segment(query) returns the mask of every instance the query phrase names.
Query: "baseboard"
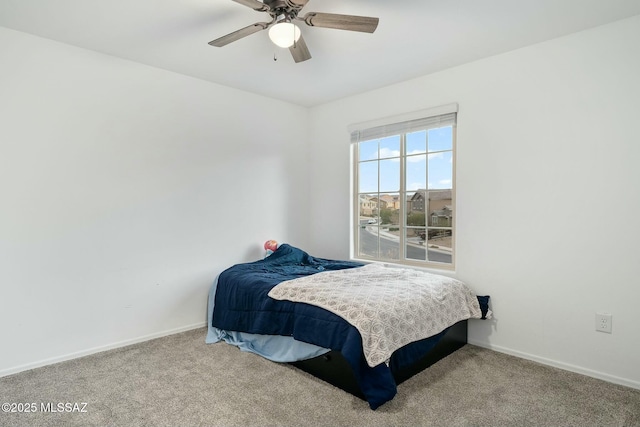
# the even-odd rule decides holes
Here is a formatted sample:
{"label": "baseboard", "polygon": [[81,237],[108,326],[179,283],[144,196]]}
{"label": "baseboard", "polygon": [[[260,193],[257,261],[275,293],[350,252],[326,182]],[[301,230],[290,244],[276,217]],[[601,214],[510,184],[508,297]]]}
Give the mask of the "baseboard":
{"label": "baseboard", "polygon": [[510,355],[524,359],[529,360],[564,370],[580,374],[612,383],[640,390],[640,382],[627,379],[596,371],[578,366],[561,362],[551,359],[545,358],[522,352],[499,346],[492,345],[488,345],[485,343],[469,339],[467,343]]}
{"label": "baseboard", "polygon": [[68,354],[31,363],[3,370],[0,371],[0,377],[16,374],[25,371],[74,359],[109,350],[124,347],[142,342],[199,328],[207,326],[207,322],[203,321],[198,323],[151,334],[102,346]]}

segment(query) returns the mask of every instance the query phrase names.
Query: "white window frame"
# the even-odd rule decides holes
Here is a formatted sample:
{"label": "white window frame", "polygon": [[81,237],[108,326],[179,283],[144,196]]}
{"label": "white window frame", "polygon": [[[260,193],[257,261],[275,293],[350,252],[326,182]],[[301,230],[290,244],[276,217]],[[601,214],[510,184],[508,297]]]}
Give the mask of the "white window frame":
{"label": "white window frame", "polygon": [[[351,237],[350,242],[351,258],[357,260],[416,266],[433,269],[446,270],[455,270],[456,253],[455,242],[457,238],[456,219],[456,134],[458,104],[449,104],[442,106],[401,115],[350,125],[348,129],[351,135],[352,186],[351,195],[352,204],[351,211]],[[452,126],[452,186],[451,190],[452,218],[451,222],[452,238],[452,252],[451,263],[410,259],[406,257],[406,211],[407,207],[405,181],[405,164],[406,160],[405,145],[405,138],[407,133],[440,127],[439,120]],[[399,235],[399,259],[395,260],[378,257],[359,257],[359,233],[360,228],[359,205],[360,197],[358,175],[360,159],[358,147],[358,143],[401,133],[400,174],[400,197],[402,201],[400,204],[399,227],[401,231]],[[429,216],[428,207],[428,200],[425,200],[425,231],[427,235],[425,242],[425,250],[428,245]]]}

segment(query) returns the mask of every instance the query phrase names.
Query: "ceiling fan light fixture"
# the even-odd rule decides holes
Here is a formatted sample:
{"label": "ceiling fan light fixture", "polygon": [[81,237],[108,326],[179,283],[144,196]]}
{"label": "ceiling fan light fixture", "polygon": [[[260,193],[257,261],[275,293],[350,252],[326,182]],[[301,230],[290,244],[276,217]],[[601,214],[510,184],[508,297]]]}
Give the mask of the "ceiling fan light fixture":
{"label": "ceiling fan light fixture", "polygon": [[269,36],[272,42],[278,46],[284,48],[288,48],[294,45],[294,43],[298,41],[301,35],[300,29],[294,24],[290,22],[285,21],[276,24],[272,26],[269,30]]}

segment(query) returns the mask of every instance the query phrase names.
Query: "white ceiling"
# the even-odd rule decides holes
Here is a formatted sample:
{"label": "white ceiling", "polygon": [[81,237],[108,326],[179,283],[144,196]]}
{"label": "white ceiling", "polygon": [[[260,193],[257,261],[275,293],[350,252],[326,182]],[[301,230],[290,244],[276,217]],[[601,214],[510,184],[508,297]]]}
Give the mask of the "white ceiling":
{"label": "white ceiling", "polygon": [[286,49],[277,48],[270,42],[266,31],[259,32],[221,48],[208,46],[209,41],[256,22],[268,21],[268,15],[229,0],[0,0],[0,25],[9,28],[255,93],[305,106],[316,105],[557,37],[640,14],[640,0],[311,0],[301,13],[312,11],[380,17],[380,24],[374,34],[300,26],[312,56],[311,60],[296,64]]}

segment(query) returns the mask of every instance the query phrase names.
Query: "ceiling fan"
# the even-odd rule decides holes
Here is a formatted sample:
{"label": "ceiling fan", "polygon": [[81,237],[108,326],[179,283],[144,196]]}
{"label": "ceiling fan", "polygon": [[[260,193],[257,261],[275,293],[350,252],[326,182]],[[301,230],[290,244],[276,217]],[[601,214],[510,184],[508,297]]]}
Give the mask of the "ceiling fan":
{"label": "ceiling fan", "polygon": [[297,16],[309,0],[232,0],[260,12],[267,12],[271,17],[271,22],[259,22],[235,31],[208,43],[213,46],[221,47],[257,32],[269,28],[269,36],[276,45],[289,49],[296,63],[310,59],[311,55],[299,29],[292,21],[300,21],[310,26],[347,30],[372,33],[376,30],[379,20],[378,18],[327,13],[310,12],[303,16]]}

